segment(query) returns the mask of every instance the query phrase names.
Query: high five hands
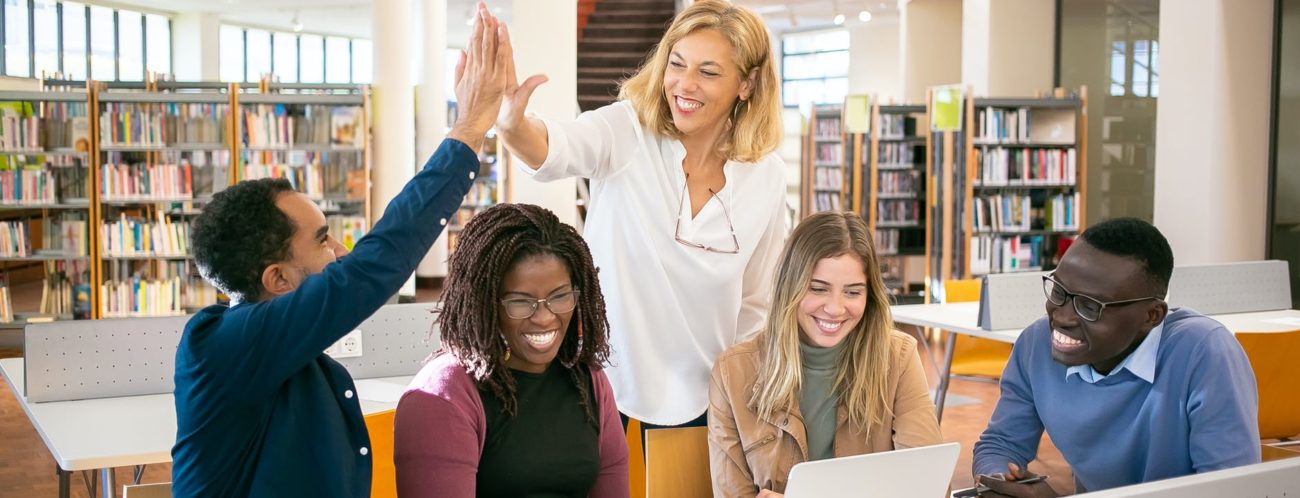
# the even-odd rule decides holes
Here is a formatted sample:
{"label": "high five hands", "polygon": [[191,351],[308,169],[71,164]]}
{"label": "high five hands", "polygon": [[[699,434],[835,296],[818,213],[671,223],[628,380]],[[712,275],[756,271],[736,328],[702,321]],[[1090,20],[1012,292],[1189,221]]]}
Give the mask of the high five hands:
{"label": "high five hands", "polygon": [[[454,92],[460,109],[460,114],[448,137],[461,141],[476,151],[480,149],[486,134],[502,110],[502,101],[507,92],[517,92],[519,87],[515,83],[513,55],[507,27],[491,14],[483,2],[478,2],[473,31],[465,49],[461,51],[456,67]],[[539,82],[532,85],[534,89]]]}

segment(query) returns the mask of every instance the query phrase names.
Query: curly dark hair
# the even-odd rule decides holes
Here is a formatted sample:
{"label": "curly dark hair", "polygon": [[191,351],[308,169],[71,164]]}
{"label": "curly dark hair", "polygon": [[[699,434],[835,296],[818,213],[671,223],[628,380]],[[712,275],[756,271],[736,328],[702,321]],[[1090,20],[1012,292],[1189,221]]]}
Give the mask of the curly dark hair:
{"label": "curly dark hair", "polygon": [[1141,219],[1125,217],[1111,219],[1087,228],[1081,236],[1087,244],[1106,253],[1129,258],[1143,264],[1154,291],[1158,295],[1165,295],[1174,267],[1174,256],[1167,240],[1156,227]]}
{"label": "curly dark hair", "polygon": [[212,200],[192,223],[191,231],[192,247],[197,266],[202,277],[234,300],[248,302],[256,301],[262,293],[261,274],[268,265],[289,259],[291,239],[296,229],[292,221],[275,203],[280,194],[293,191],[291,184],[285,179],[259,179],[241,182],[215,194]]}
{"label": "curly dark hair", "polygon": [[[605,304],[589,248],[574,228],[561,222],[550,210],[528,204],[498,204],[476,215],[465,225],[450,260],[437,324],[444,351],[455,356],[481,389],[489,390],[502,404],[504,412],[512,416],[516,413],[516,382],[503,362],[507,347],[499,330],[501,286],[506,275],[517,262],[538,255],[552,255],[566,265],[573,285],[580,290],[575,319],[571,321],[557,355],[578,388],[589,422],[595,421],[584,376],[591,369],[607,364],[610,351]],[[578,352],[578,322],[583,326],[582,349]]]}

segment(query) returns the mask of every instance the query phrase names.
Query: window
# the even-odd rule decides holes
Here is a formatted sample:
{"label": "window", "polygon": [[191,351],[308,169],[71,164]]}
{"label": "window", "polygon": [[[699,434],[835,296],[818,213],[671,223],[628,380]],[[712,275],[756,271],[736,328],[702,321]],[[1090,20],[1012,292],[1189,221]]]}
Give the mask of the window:
{"label": "window", "polygon": [[116,66],[115,33],[114,11],[110,8],[99,6],[90,6],[90,26],[91,78],[102,81],[111,81],[117,78]]}
{"label": "window", "polygon": [[352,83],[367,84],[372,83],[372,75],[373,69],[372,65],[373,47],[372,42],[368,40],[357,39],[352,41]]}
{"label": "window", "polygon": [[235,27],[222,25],[219,31],[219,40],[221,48],[219,55],[219,76],[222,81],[229,82],[236,82],[243,81],[244,75],[244,55],[243,30]]}
{"label": "window", "polygon": [[283,82],[293,83],[298,81],[298,39],[296,35],[285,33],[275,33],[273,38],[274,50],[273,73]]}
{"label": "window", "polygon": [[120,81],[144,81],[144,61],[143,18],[141,14],[136,12],[118,11],[118,76]]}
{"label": "window", "polygon": [[87,10],[84,4],[70,2],[63,2],[62,7],[63,39],[62,70],[65,78],[76,80],[86,80],[88,69],[88,62],[86,50],[87,42],[87,27],[86,22]]}
{"label": "window", "polygon": [[848,57],[849,35],[845,29],[789,34],[782,37],[782,84],[783,106],[794,107],[808,103],[821,104],[842,102],[847,93],[848,79]]}
{"label": "window", "polygon": [[161,74],[171,74],[171,34],[170,20],[164,16],[149,13],[145,18],[146,68],[149,72]]}
{"label": "window", "polygon": [[350,48],[349,39],[337,37],[327,37],[325,41],[325,65],[326,83],[349,83],[351,79]]}
{"label": "window", "polygon": [[372,44],[370,40],[312,34],[299,34],[223,25],[221,29],[220,57],[223,63],[222,79],[228,81],[258,81],[263,74],[273,74],[280,82],[323,83],[371,83],[373,69]]}
{"label": "window", "polygon": [[271,34],[267,31],[255,29],[249,29],[245,31],[246,55],[246,73],[244,81],[253,82],[260,81],[263,75],[271,74]]}
{"label": "window", "polygon": [[4,0],[4,38],[5,74],[11,76],[30,77],[31,48],[29,44],[28,27],[28,5],[27,0]]}
{"label": "window", "polygon": [[312,35],[301,35],[299,39],[300,55],[300,81],[304,83],[324,83],[324,42],[322,36]]}
{"label": "window", "polygon": [[51,75],[59,71],[58,28],[58,21],[57,4],[51,0],[38,0],[33,3],[33,19],[34,27],[33,31],[35,45],[33,50],[36,76],[44,75]]}

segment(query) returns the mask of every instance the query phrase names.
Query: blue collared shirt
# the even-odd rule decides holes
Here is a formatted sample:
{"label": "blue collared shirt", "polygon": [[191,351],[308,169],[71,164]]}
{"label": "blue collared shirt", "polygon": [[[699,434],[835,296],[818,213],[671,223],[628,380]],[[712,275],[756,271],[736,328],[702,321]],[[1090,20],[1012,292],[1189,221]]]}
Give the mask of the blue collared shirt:
{"label": "blue collared shirt", "polygon": [[[1164,327],[1163,321],[1151,330],[1141,344],[1110,371],[1112,375],[1123,370],[1128,370],[1138,378],[1154,385],[1157,360],[1157,355]],[[1082,381],[1093,384],[1109,376],[1096,371],[1090,364],[1071,366],[1065,370],[1067,379],[1072,375],[1078,375]]]}
{"label": "blue collared shirt", "polygon": [[272,299],[228,307],[217,305],[202,309],[187,323],[176,352],[175,389],[177,440],[172,448],[174,497],[369,497],[372,467],[369,438],[350,373],[321,352],[360,324],[399,290],[462,202],[480,165],[475,153],[463,143],[449,138],[389,205],[371,233],[359,240],[352,253],[305,279],[295,291]]}

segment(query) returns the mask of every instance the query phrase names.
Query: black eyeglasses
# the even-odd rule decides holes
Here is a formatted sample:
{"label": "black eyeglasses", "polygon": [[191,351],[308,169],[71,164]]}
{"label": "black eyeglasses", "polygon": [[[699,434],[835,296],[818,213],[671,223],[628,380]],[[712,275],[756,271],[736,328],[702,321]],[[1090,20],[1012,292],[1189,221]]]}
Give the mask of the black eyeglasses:
{"label": "black eyeglasses", "polygon": [[1093,322],[1099,320],[1104,309],[1109,306],[1120,306],[1150,300],[1160,300],[1164,298],[1155,296],[1107,302],[1103,302],[1092,297],[1071,292],[1049,275],[1043,275],[1044,291],[1048,301],[1057,306],[1063,306],[1067,300],[1072,300],[1074,309],[1078,315],[1086,321]]}
{"label": "black eyeglasses", "polygon": [[739,250],[738,240],[726,203],[717,197],[717,193],[710,189],[708,190],[711,196],[710,200],[716,199],[721,204],[730,232],[733,243],[734,249],[719,249],[683,239],[680,234],[681,217],[685,204],[685,200],[687,196],[687,184],[684,183],[681,199],[678,210],[678,214],[674,236],[676,242],[686,246],[706,250],[704,251],[727,254],[737,254]]}
{"label": "black eyeglasses", "polygon": [[545,299],[519,298],[504,299],[500,301],[503,306],[508,317],[515,319],[527,319],[532,317],[540,305],[544,304],[553,314],[561,314],[570,312],[576,307],[579,290],[575,289],[554,295]]}

